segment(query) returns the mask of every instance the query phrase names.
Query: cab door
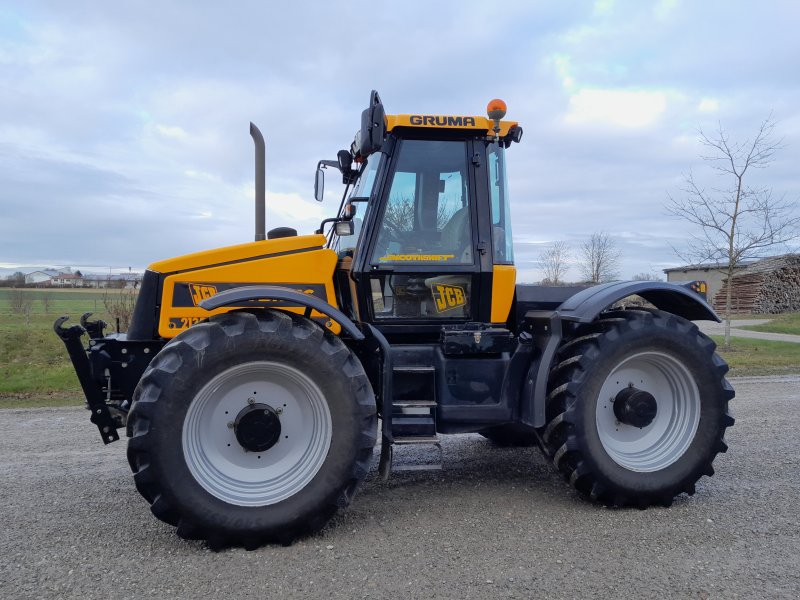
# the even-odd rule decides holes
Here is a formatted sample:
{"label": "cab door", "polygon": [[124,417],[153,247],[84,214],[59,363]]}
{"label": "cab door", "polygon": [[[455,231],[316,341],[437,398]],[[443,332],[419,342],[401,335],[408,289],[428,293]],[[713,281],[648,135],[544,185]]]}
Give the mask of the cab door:
{"label": "cab door", "polygon": [[491,227],[486,182],[478,179],[475,174],[484,172],[477,142],[461,139],[398,139],[393,148],[393,157],[371,216],[369,241],[359,252],[360,305],[368,309],[360,314],[387,331],[401,331],[413,325],[415,331],[439,331],[442,324],[455,324],[473,321],[488,322],[490,318],[491,278]]}

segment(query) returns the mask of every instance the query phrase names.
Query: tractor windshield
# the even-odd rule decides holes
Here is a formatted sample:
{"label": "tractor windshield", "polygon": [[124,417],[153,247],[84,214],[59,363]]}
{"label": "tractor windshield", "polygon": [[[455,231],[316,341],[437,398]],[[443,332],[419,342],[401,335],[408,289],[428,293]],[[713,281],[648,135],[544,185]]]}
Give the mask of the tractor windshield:
{"label": "tractor windshield", "polygon": [[392,178],[388,197],[380,223],[379,235],[372,256],[372,264],[415,263],[473,264],[467,164],[465,141],[403,140]]}

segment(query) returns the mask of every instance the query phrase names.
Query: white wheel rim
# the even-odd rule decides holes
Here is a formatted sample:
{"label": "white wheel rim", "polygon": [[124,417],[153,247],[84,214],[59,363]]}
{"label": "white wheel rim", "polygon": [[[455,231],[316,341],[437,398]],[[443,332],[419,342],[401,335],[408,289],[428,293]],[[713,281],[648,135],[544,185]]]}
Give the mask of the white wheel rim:
{"label": "white wheel rim", "polygon": [[[234,366],[217,375],[198,392],[188,408],[183,425],[182,444],[186,464],[196,481],[212,495],[230,504],[242,506],[262,506],[274,504],[294,495],[304,488],[318,472],[327,457],[332,435],[331,415],[325,397],[317,385],[301,371],[282,363],[259,361]],[[231,426],[239,412],[246,407],[250,398],[280,412],[281,433],[277,443],[264,452],[248,452],[239,443]]]}
{"label": "white wheel rim", "polygon": [[[604,449],[617,464],[629,470],[639,472],[651,472],[663,469],[674,463],[686,452],[694,438],[699,424],[701,408],[700,393],[692,375],[681,361],[671,355],[659,352],[644,352],[629,357],[616,366],[604,382],[597,400],[596,415],[597,432]],[[620,391],[631,386],[654,395],[657,405],[657,413],[651,423],[642,428],[620,422],[613,411],[614,400]]]}

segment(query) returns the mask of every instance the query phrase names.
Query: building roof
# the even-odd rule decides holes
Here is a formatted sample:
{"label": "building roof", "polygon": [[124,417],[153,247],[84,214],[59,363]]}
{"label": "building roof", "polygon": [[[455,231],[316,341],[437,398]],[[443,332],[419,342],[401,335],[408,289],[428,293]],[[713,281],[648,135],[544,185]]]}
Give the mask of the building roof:
{"label": "building roof", "polygon": [[26,276],[34,275],[35,274],[40,273],[52,278],[57,276],[60,274],[59,271],[51,269],[46,269],[44,270],[39,270],[27,273],[26,272]]}
{"label": "building roof", "polygon": [[[792,253],[754,260],[745,261],[737,265],[734,269],[750,272],[758,272],[769,271],[787,266],[794,266],[800,263],[800,254]],[[716,270],[727,271],[727,265],[723,263],[703,263],[663,269],[664,273],[695,270]]]}
{"label": "building roof", "polygon": [[[695,270],[716,270],[727,271],[727,263],[701,263],[682,266],[663,269],[664,273]],[[753,263],[753,261],[748,261],[750,262],[741,263],[734,268],[738,269],[745,268]]]}

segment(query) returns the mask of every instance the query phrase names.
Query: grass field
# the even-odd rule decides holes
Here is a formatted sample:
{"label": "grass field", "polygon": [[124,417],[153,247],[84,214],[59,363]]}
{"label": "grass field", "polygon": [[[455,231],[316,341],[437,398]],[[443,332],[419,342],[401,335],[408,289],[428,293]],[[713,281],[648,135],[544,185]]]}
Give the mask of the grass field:
{"label": "grass field", "polygon": [[[104,307],[104,290],[22,290],[30,302],[29,315],[11,313],[12,290],[0,288],[0,408],[31,406],[79,405],[83,403],[83,395],[63,344],[53,333],[52,323],[60,315],[70,315],[76,323],[82,313],[89,311],[110,323],[114,321]],[[733,338],[733,348],[728,351],[718,350],[731,366],[730,376],[761,375],[800,373],[800,344]],[[800,315],[790,315],[790,318],[780,320],[775,331],[793,333],[792,327],[800,327]],[[109,294],[125,293],[118,290],[108,290]],[[720,347],[723,339],[715,338]]]}
{"label": "grass field", "polygon": [[726,351],[723,346],[724,336],[712,336],[718,345],[717,351],[728,363],[731,368],[728,377],[794,374],[800,374],[800,343],[771,341],[732,337],[732,348]]}
{"label": "grass field", "polygon": [[81,404],[83,399],[79,384],[63,344],[53,332],[52,325],[56,318],[63,315],[71,315],[71,323],[77,323],[82,313],[91,311],[99,318],[113,323],[112,317],[105,311],[104,294],[117,295],[124,292],[117,290],[21,290],[30,302],[28,314],[16,314],[11,311],[12,294],[17,291],[4,288],[0,290],[0,407],[29,406],[45,406]]}
{"label": "grass field", "polygon": [[779,315],[754,315],[753,318],[767,318],[771,321],[765,324],[759,325],[742,327],[742,329],[775,333],[782,333],[800,335],[800,313],[790,313]]}

